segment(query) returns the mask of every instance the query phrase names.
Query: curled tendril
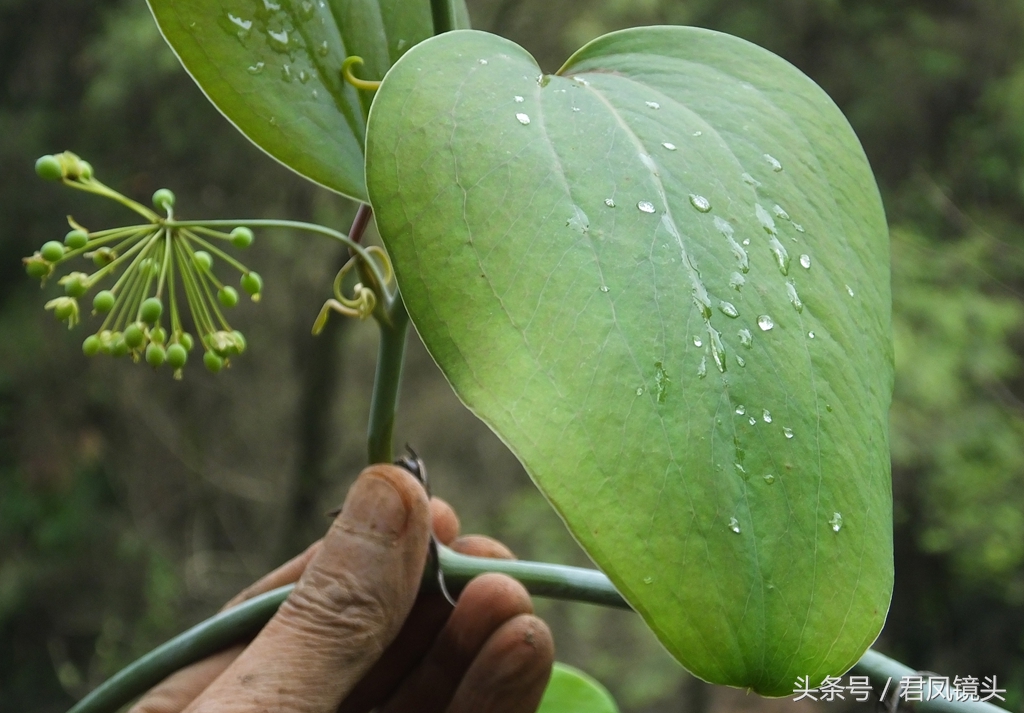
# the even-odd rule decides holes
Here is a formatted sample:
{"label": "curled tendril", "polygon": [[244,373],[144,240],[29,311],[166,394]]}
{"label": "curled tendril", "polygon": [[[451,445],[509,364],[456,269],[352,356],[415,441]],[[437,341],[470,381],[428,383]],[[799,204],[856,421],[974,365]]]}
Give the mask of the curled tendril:
{"label": "curled tendril", "polygon": [[375,92],[381,85],[381,81],[372,81],[360,79],[354,76],[352,72],[352,68],[355,64],[360,66],[364,64],[364,60],[358,56],[349,56],[344,61],[341,68],[341,72],[344,80],[356,88],[362,90]]}
{"label": "curled tendril", "polygon": [[[372,315],[377,305],[377,297],[374,290],[360,283],[353,286],[353,297],[346,297],[341,289],[346,275],[357,265],[357,258],[353,257],[339,271],[334,281],[333,289],[335,298],[326,301],[315,321],[312,330],[313,335],[319,335],[325,327],[329,316],[332,311],[346,316],[363,320]],[[377,246],[368,246],[365,250],[367,255],[375,257],[381,268],[385,285],[380,286],[382,290],[392,281],[394,274],[392,266],[384,250]]]}

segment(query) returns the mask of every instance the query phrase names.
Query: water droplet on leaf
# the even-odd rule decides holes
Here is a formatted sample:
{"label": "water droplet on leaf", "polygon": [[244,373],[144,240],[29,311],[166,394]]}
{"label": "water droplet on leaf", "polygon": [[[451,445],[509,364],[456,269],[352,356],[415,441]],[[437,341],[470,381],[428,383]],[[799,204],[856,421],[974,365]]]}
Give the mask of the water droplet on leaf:
{"label": "water droplet on leaf", "polygon": [[834,532],[839,532],[841,528],[843,523],[843,519],[841,513],[837,512],[834,512],[832,518],[828,522]]}
{"label": "water droplet on leaf", "polygon": [[719,308],[722,313],[728,317],[733,318],[739,318],[739,313],[736,307],[731,303],[722,300],[719,304]]}
{"label": "water droplet on leaf", "polygon": [[517,103],[522,103],[525,101],[523,96],[517,95],[514,96],[514,101]]}
{"label": "water droplet on leaf", "polygon": [[811,260],[810,256],[806,254],[802,254],[799,259],[800,265],[805,269],[810,269],[811,265]]}
{"label": "water droplet on leaf", "polygon": [[699,348],[703,346],[703,342],[699,336],[694,336],[693,339],[693,343],[695,347]]}
{"label": "water droplet on leaf", "polygon": [[792,281],[786,282],[787,295],[789,300],[798,313],[802,313],[804,307],[796,289],[795,285]]}
{"label": "water droplet on leaf", "polygon": [[782,164],[775,158],[769,154],[765,153],[763,157],[767,163],[771,166],[772,170],[776,172],[781,172],[783,168]]}
{"label": "water droplet on leaf", "polygon": [[616,205],[615,201],[611,198],[607,198],[604,200],[604,204],[608,207],[614,208]]}
{"label": "water droplet on leaf", "polygon": [[663,142],[662,145],[664,148],[670,151],[674,151],[678,149],[677,148],[675,144],[668,142]]}
{"label": "water droplet on leaf", "polygon": [[660,109],[660,105],[658,102],[650,101],[645,101],[646,105],[650,108],[655,110]]}
{"label": "water droplet on leaf", "polygon": [[773,320],[768,314],[762,314],[757,319],[757,323],[759,327],[762,331],[769,331],[774,328],[775,325]]}
{"label": "water droplet on leaf", "polygon": [[734,290],[738,291],[742,288],[746,281],[744,276],[738,272],[733,272],[730,276],[729,284]]}
{"label": "water droplet on leaf", "polygon": [[738,331],[738,337],[739,337],[741,346],[750,349],[752,345],[752,333],[747,329],[745,328]]}
{"label": "water droplet on leaf", "polygon": [[772,485],[775,481],[775,477],[774,475],[769,473],[764,475],[763,478],[768,485]]}
{"label": "water droplet on leaf", "polygon": [[729,523],[729,528],[733,533],[740,534],[741,530],[738,520],[734,517],[731,517]]}
{"label": "water droplet on leaf", "polygon": [[255,75],[261,74],[265,67],[265,62],[260,61],[255,64],[248,67],[247,70],[250,74]]}
{"label": "water droplet on leaf", "polygon": [[736,407],[735,412],[738,415],[745,415],[746,411],[745,406],[741,404]]}
{"label": "water droplet on leaf", "polygon": [[662,362],[655,362],[656,369],[655,378],[655,383],[658,403],[665,403],[667,390],[668,386],[671,382],[663,366]]}
{"label": "water droplet on leaf", "polygon": [[710,202],[705,197],[694,194],[690,194],[689,199],[693,207],[702,213],[708,213],[712,208]]}
{"label": "water droplet on leaf", "polygon": [[530,118],[527,114],[523,113],[516,113],[516,119],[523,125],[530,125]]}
{"label": "water droplet on leaf", "polygon": [[849,296],[852,297],[855,295],[854,291],[849,285],[845,285],[845,288]]}
{"label": "water droplet on leaf", "polygon": [[771,423],[773,420],[771,413],[765,408],[763,411],[762,417],[765,423]]}
{"label": "water droplet on leaf", "polygon": [[655,212],[655,207],[650,201],[642,200],[637,203],[638,209],[642,212],[652,214]]}
{"label": "water droplet on leaf", "polygon": [[792,429],[788,427],[783,427],[783,431],[785,438],[790,439],[794,438],[794,434]]}

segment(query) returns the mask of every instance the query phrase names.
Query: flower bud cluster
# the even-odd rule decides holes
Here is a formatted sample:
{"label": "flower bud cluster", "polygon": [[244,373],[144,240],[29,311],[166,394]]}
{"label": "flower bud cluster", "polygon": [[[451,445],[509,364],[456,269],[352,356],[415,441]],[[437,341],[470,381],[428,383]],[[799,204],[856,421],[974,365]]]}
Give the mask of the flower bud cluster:
{"label": "flower bud cluster", "polygon": [[[241,249],[251,246],[254,236],[248,227],[236,227],[227,234],[196,220],[179,224],[173,220],[174,194],[162,188],[153,195],[153,206],[166,214],[165,218],[96,181],[91,165],[69,152],[40,158],[35,165],[39,176],[116,200],[148,219],[144,224],[91,232],[69,218],[71,229],[62,241],[50,240],[23,261],[27,273],[44,284],[57,270],[78,259],[93,267],[69,272],[58,279],[65,295],[49,300],[44,307],[71,328],[80,321],[81,301],[96,289],[91,301],[93,315],[104,317],[98,329],[83,341],[82,350],[88,356],[103,354],[145,362],[155,368],[167,365],[179,379],[195,345],[203,348],[203,364],[212,372],[219,372],[246,349],[246,338],[229,324],[223,312],[239,303],[239,290],[220,281],[215,269],[219,263],[240,272],[239,288],[254,301],[259,301],[263,287],[262,278],[219,247],[225,243]],[[197,339],[185,328],[185,314],[197,335]]]}

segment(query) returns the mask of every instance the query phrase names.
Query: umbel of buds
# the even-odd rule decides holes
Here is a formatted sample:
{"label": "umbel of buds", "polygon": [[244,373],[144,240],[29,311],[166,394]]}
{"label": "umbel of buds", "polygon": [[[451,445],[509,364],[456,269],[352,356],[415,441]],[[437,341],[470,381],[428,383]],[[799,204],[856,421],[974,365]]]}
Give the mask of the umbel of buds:
{"label": "umbel of buds", "polygon": [[[62,241],[49,240],[34,254],[23,259],[27,273],[45,284],[56,271],[77,261],[82,266],[57,279],[65,294],[46,302],[45,308],[73,328],[80,319],[80,301],[92,294],[92,314],[103,317],[99,328],[82,343],[85,355],[106,354],[145,362],[155,368],[168,365],[179,379],[194,347],[202,347],[205,367],[217,373],[246,349],[246,339],[225,319],[225,311],[238,304],[239,291],[221,281],[215,269],[220,265],[240,273],[239,286],[254,301],[259,301],[263,287],[262,278],[220,247],[248,248],[253,242],[253,231],[241,225],[226,233],[200,221],[174,221],[174,194],[166,189],[157,190],[152,203],[161,214],[129,199],[97,181],[91,165],[70,152],[42,157],[35,163],[38,176],[115,200],[145,218],[142,224],[91,232],[69,218],[71,228]],[[186,318],[197,337],[186,330]]]}

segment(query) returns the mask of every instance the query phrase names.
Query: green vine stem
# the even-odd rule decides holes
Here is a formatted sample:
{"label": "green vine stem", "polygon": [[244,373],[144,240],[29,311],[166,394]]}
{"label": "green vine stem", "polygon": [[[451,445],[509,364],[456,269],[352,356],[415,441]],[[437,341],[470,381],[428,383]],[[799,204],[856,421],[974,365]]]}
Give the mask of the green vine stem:
{"label": "green vine stem", "polygon": [[393,446],[393,435],[398,395],[404,358],[409,318],[400,294],[396,292],[391,307],[387,311],[387,319],[378,319],[380,338],[376,371],[374,379],[367,437],[369,463],[388,463],[394,461]]}
{"label": "green vine stem", "polygon": [[[67,713],[114,713],[174,672],[245,638],[253,636],[268,622],[295,586],[287,585],[253,598],[231,609],[221,612],[170,640],[139,659],[96,688]],[[445,573],[446,586],[455,597],[471,579],[480,574],[491,572],[505,573],[520,581],[532,595],[629,609],[606,575],[596,570],[543,563],[513,560],[499,560],[461,555],[443,546],[439,548],[439,563]],[[876,651],[868,650],[850,672],[866,676],[877,690],[888,690],[891,696],[902,677],[922,674]],[[925,713],[1002,713],[1003,709],[985,702],[959,701],[938,697],[928,701],[914,702],[914,708]],[[432,577],[425,577],[426,582],[434,581]]]}

